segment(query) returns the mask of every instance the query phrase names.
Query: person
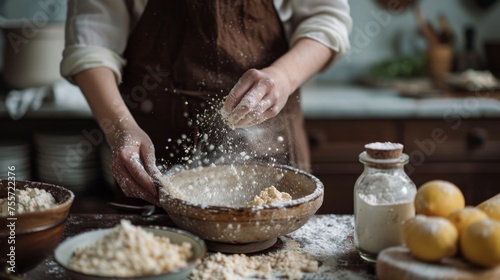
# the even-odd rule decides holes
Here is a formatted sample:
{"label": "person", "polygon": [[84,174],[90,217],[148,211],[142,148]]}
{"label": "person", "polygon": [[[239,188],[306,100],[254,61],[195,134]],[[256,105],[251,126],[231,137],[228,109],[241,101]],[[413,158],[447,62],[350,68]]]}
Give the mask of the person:
{"label": "person", "polygon": [[[139,198],[158,205],[155,179],[158,175],[157,160],[169,167],[190,160],[193,152],[200,149],[215,153],[213,146],[238,137],[238,143],[247,143],[255,158],[272,158],[275,163],[291,165],[304,170],[310,170],[309,153],[299,101],[299,87],[315,74],[327,68],[350,47],[348,38],[352,23],[347,0],[227,0],[213,1],[187,0],[183,1],[143,0],[69,0],[66,27],[66,43],[61,64],[61,74],[81,88],[112,150],[112,171],[125,196]],[[222,119],[230,128],[223,139],[209,127]],[[219,157],[223,157],[224,151],[219,149]],[[215,104],[222,104],[216,111]]]}

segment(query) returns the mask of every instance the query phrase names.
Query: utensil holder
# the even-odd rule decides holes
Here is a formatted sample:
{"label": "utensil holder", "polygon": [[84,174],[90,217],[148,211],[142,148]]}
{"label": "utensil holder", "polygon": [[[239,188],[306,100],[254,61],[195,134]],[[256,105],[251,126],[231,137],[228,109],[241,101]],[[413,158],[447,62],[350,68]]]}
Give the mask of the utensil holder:
{"label": "utensil holder", "polygon": [[445,76],[450,72],[452,66],[453,54],[453,49],[450,45],[442,44],[434,44],[429,46],[427,50],[426,55],[428,66],[429,75],[436,85],[439,86],[443,84]]}

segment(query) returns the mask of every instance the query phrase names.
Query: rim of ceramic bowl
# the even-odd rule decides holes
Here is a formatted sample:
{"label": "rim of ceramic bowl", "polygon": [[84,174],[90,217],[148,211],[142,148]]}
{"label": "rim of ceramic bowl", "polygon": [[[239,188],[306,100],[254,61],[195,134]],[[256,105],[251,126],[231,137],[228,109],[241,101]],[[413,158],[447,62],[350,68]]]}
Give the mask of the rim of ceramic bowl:
{"label": "rim of ceramic bowl", "polygon": [[[269,209],[270,210],[291,208],[295,206],[314,201],[324,194],[324,185],[317,177],[309,173],[298,168],[287,165],[277,164],[269,165],[258,163],[239,163],[231,165],[250,166],[258,166],[268,168],[272,168],[281,169],[305,176],[312,180],[316,188],[311,194],[286,202],[275,204],[259,206],[247,206],[233,207],[227,206],[207,205],[199,203],[195,203],[172,196],[165,188],[162,184],[159,187],[160,201],[165,197],[167,201],[174,201],[178,204],[190,207],[199,208],[207,211],[222,212],[232,212],[251,213]],[[187,169],[180,167],[172,168],[164,174],[164,179],[168,180],[169,177],[184,171],[189,171],[195,169]],[[217,165],[214,167],[223,166],[229,166],[232,164],[226,164],[222,165]],[[209,168],[212,166],[207,166],[199,168]]]}
{"label": "rim of ceramic bowl", "polygon": [[87,234],[100,231],[105,232],[110,232],[113,228],[99,229],[85,232],[69,237],[61,242],[54,251],[54,261],[63,268],[70,272],[83,277],[91,277],[94,279],[146,279],[156,277],[173,277],[177,274],[184,273],[188,269],[194,269],[198,261],[203,258],[207,251],[206,243],[199,237],[187,231],[181,229],[161,226],[160,227],[150,226],[138,226],[146,230],[156,230],[175,233],[187,237],[200,246],[200,251],[199,256],[192,257],[192,259],[187,262],[187,266],[183,268],[167,272],[156,274],[137,276],[108,276],[89,274],[71,268],[70,266],[58,259],[56,252],[62,246],[68,242],[72,241],[73,239],[81,236]]}

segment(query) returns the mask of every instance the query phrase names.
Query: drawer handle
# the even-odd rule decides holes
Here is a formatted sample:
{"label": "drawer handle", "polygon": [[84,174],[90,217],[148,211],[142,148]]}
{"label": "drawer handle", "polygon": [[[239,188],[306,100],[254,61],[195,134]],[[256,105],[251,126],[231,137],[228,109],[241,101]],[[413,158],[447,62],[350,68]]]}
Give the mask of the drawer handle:
{"label": "drawer handle", "polygon": [[308,139],[309,145],[311,149],[319,147],[322,143],[323,142],[322,138],[323,138],[319,132],[315,132],[317,133],[313,133],[309,134]]}
{"label": "drawer handle", "polygon": [[471,150],[479,148],[485,144],[488,138],[488,132],[483,128],[473,128],[468,132],[467,137],[467,148]]}

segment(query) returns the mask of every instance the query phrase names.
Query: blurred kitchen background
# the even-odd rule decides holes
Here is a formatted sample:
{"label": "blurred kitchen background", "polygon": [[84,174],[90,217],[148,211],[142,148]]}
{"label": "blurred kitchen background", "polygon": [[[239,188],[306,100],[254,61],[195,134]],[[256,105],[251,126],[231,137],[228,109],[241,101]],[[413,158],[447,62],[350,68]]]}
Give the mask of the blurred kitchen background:
{"label": "blurred kitchen background", "polygon": [[[304,86],[302,105],[306,117],[313,171],[325,184],[325,200],[319,213],[352,213],[352,187],[364,168],[357,158],[366,143],[377,141],[402,142],[411,159],[405,170],[418,186],[431,179],[449,180],[461,188],[469,205],[473,205],[500,192],[500,31],[500,1],[492,0],[367,0],[350,2],[354,24],[351,36],[352,51],[338,60],[334,67],[318,75]],[[16,165],[17,179],[36,180],[62,185],[75,191],[80,199],[74,204],[74,212],[110,211],[102,206],[103,202],[113,200],[118,196],[110,168],[110,152],[80,91],[59,76],[59,64],[64,44],[64,27],[66,0],[0,0],[0,26],[3,33],[0,44],[0,73],[0,174],[7,174],[7,166]]]}

